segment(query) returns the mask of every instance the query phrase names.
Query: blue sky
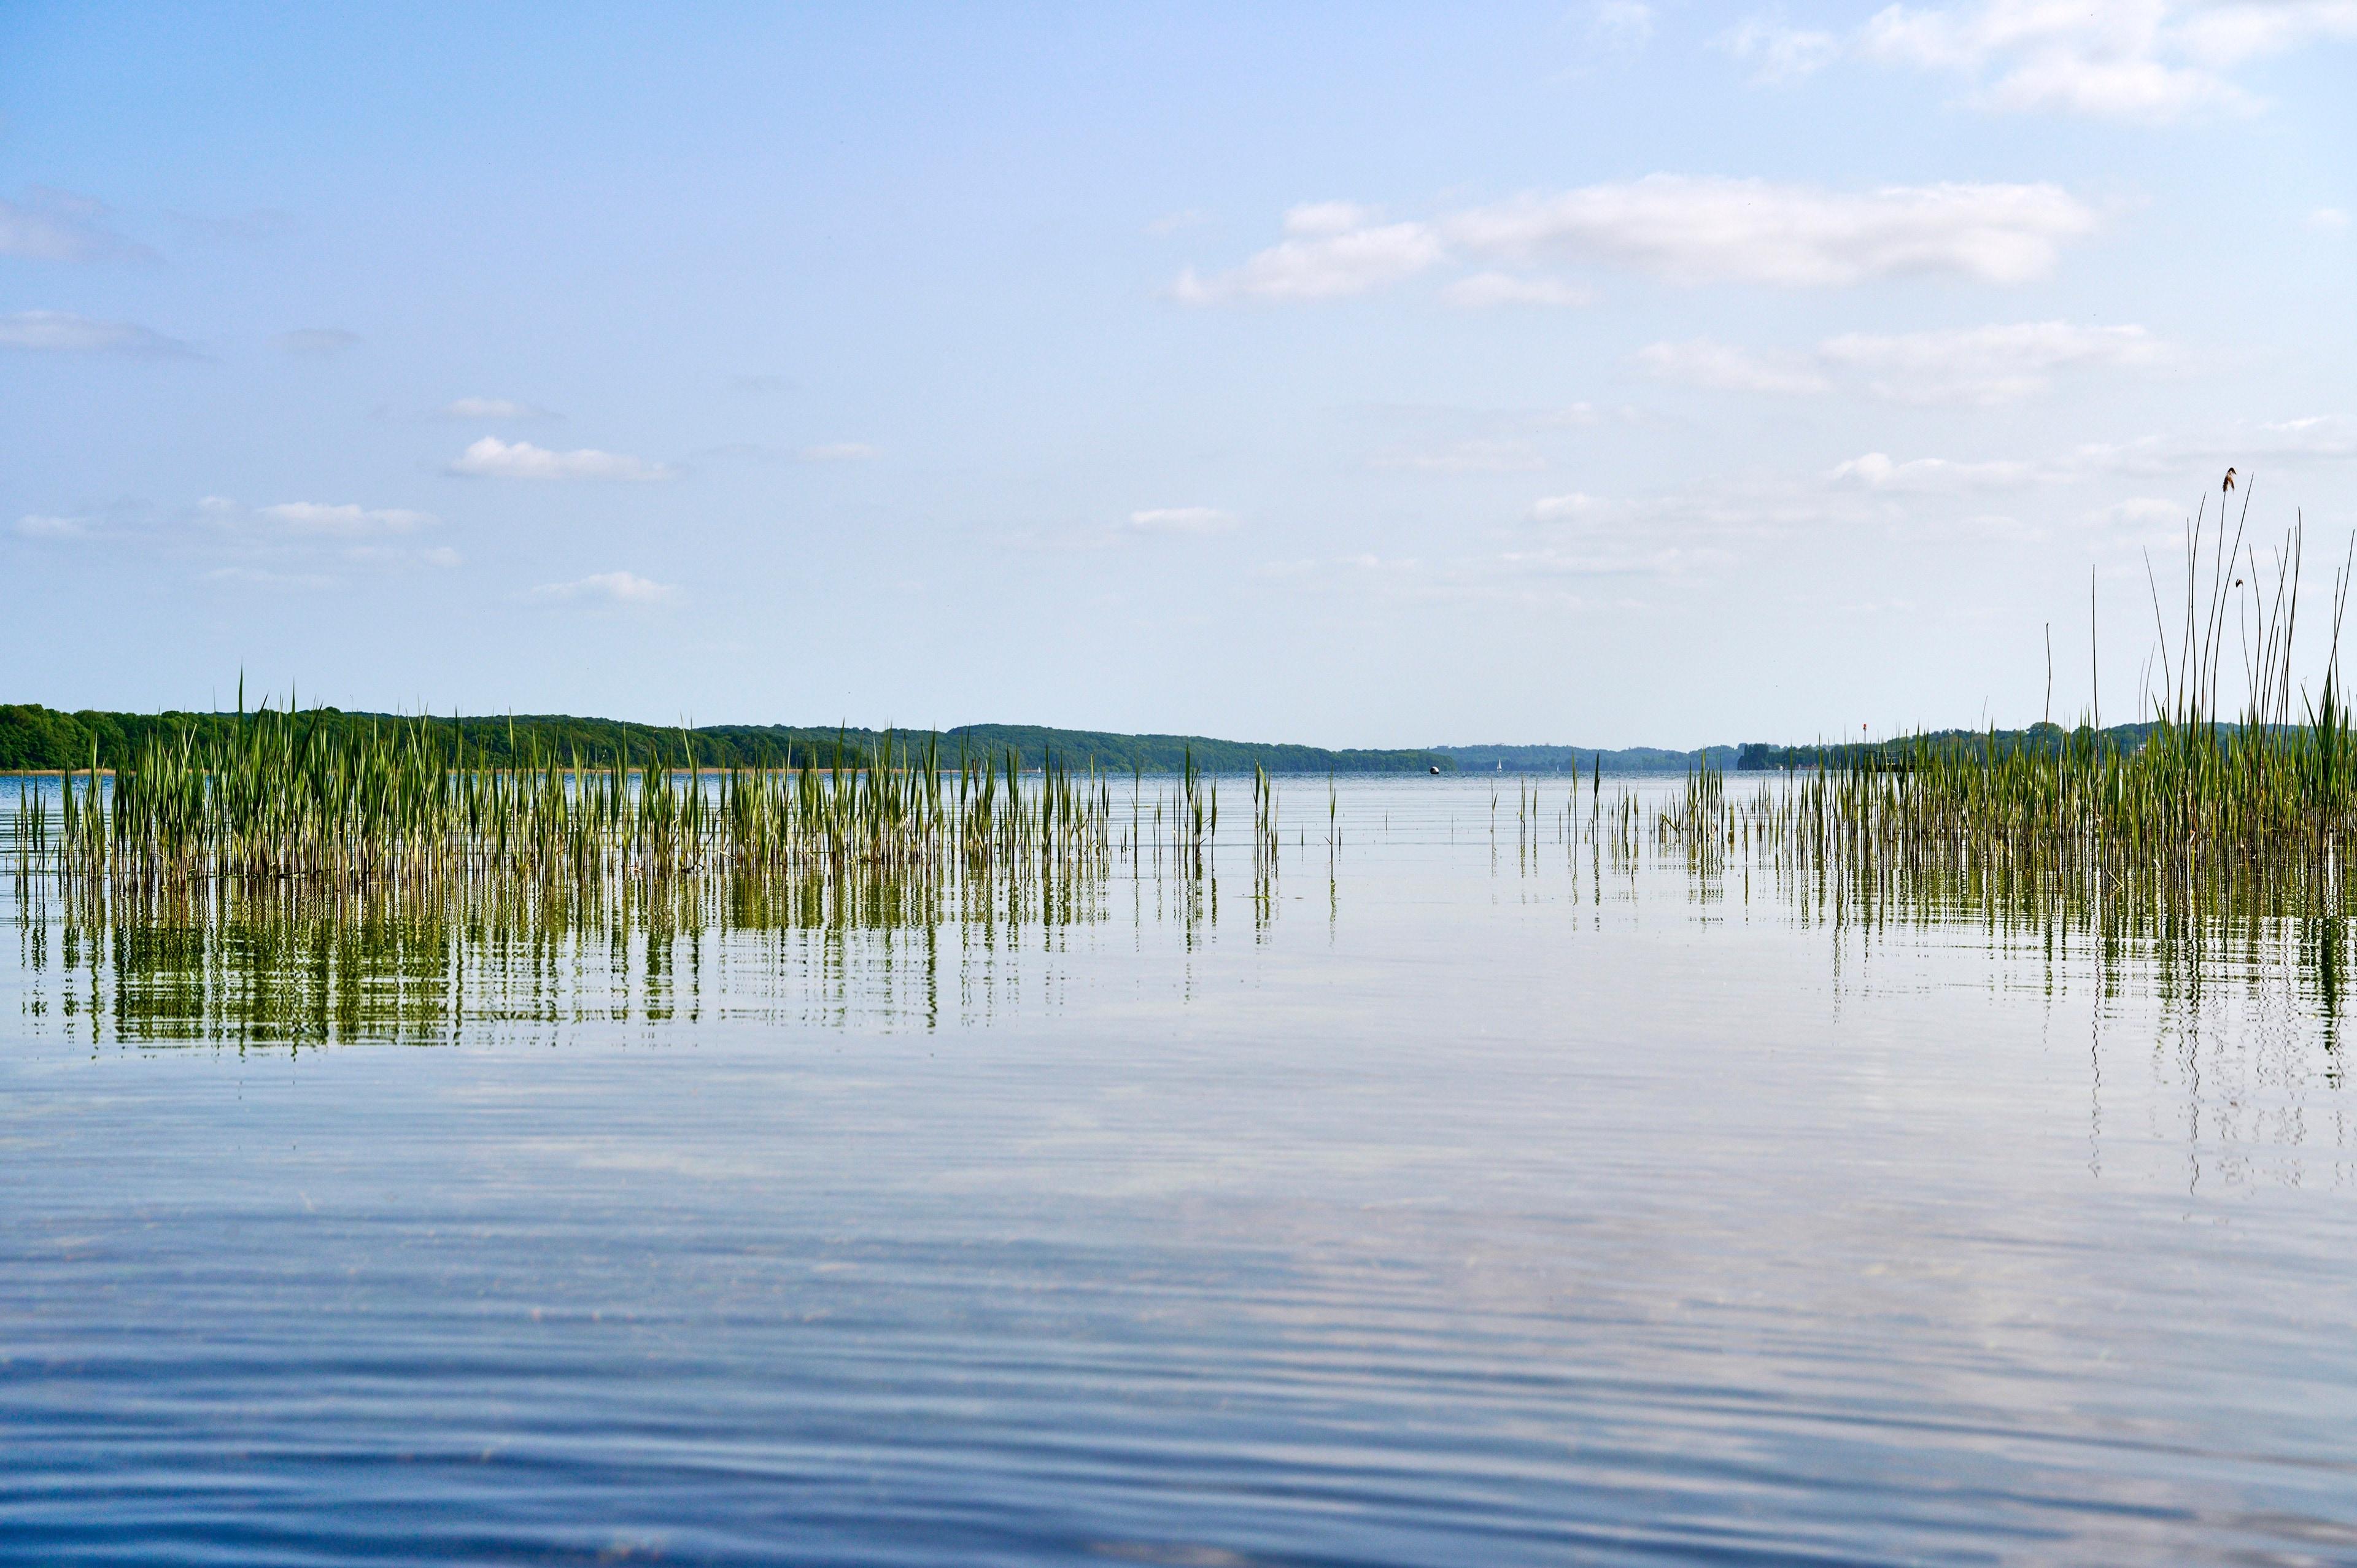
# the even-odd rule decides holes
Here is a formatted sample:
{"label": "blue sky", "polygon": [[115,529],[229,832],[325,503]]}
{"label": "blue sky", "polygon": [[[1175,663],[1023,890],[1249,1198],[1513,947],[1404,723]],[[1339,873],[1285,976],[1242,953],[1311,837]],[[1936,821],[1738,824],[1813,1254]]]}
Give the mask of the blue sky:
{"label": "blue sky", "polygon": [[1684,745],[2039,717],[2052,623],[2057,710],[2086,704],[2092,575],[2107,718],[2125,716],[2152,641],[2145,552],[2168,584],[2184,515],[2230,463],[2257,481],[2251,526],[2264,543],[2305,511],[2309,589],[2320,599],[2357,514],[2357,2],[1749,7],[1613,2],[1565,6],[683,7],[0,7],[0,565],[12,585],[2,700],[145,709],[226,702],[239,679],[354,707],[576,712],[694,722],[1024,722],[1370,745],[1513,741]]}

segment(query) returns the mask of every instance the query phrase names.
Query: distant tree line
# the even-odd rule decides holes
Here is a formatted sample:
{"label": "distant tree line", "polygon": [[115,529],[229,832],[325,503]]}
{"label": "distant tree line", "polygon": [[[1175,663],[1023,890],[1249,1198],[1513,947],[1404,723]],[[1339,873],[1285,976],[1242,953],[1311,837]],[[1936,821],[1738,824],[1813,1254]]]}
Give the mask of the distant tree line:
{"label": "distant tree line", "polygon": [[[685,728],[563,715],[413,718],[319,708],[302,710],[298,722],[340,732],[426,722],[456,748],[462,737],[468,756],[496,768],[537,757],[605,767],[625,754],[634,767],[651,761],[724,768],[830,765],[838,752],[863,757],[888,737],[904,754],[919,754],[936,736],[927,731],[811,726],[717,725]],[[1206,771],[1340,774],[1454,772],[1458,765],[1441,751],[1341,749],[1228,741],[1199,736],[1120,734],[985,724],[940,732],[936,740],[946,764],[961,754],[999,761],[1012,751],[1024,768],[1037,768],[1051,754],[1061,765],[1116,773],[1177,773],[1188,757]],[[194,734],[202,741],[228,740],[241,722],[238,714],[62,712],[37,705],[0,705],[0,772],[87,768],[94,753],[102,768],[131,759],[149,739]]]}
{"label": "distant tree line", "polygon": [[[936,739],[946,763],[961,754],[999,761],[1011,751],[1030,769],[1050,756],[1065,765],[1113,773],[1177,773],[1189,755],[1198,768],[1218,773],[1387,774],[1481,772],[1607,773],[1683,773],[1706,761],[1720,769],[1757,771],[1867,764],[1901,767],[1918,744],[1947,745],[1976,757],[1992,748],[2058,750],[2067,743],[2085,744],[2093,732],[2042,723],[2022,730],[1948,730],[1889,740],[1790,745],[1759,742],[1687,749],[1499,745],[1399,749],[1335,749],[1172,735],[1131,735],[1028,725],[981,725],[934,732],[896,728],[721,725],[686,728],[567,715],[520,714],[425,720],[452,746],[494,768],[538,758],[606,767],[625,754],[633,767],[652,761],[716,767],[830,766],[837,752],[863,757],[888,737],[898,752],[913,755]],[[241,721],[231,713],[132,714],[0,704],[0,773],[87,768],[94,751],[102,768],[128,760],[152,737],[194,734],[204,741],[228,739]],[[409,717],[319,708],[302,710],[300,722],[339,732],[422,722]],[[2101,735],[2116,748],[2135,750],[2155,726],[2136,724],[2106,727]]]}
{"label": "distant tree line", "polygon": [[[1878,765],[1893,768],[1903,766],[1920,746],[1940,746],[1977,759],[2021,749],[2053,754],[2069,745],[2086,746],[2097,737],[2115,749],[2130,753],[2139,748],[2157,725],[2141,723],[2107,726],[2099,733],[2083,725],[2072,731],[2048,722],[2019,730],[1944,730],[1882,740],[1791,746],[1750,742],[1739,746],[1735,767],[1745,771]],[[2221,731],[2235,727],[2221,724]]]}
{"label": "distant tree line", "polygon": [[1705,761],[1723,770],[1736,767],[1739,748],[1727,745],[1684,750],[1650,747],[1606,748],[1534,745],[1487,745],[1436,747],[1432,749],[1452,759],[1462,771],[1558,774],[1591,772],[1599,766],[1604,773],[1684,773]]}

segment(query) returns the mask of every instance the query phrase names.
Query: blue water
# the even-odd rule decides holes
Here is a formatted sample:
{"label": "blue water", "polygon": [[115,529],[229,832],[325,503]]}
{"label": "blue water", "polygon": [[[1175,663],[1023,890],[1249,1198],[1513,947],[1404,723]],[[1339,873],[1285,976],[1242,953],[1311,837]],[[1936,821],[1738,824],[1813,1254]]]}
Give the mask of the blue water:
{"label": "blue water", "polygon": [[709,920],[610,938],[479,929],[396,963],[355,937],[343,985],[245,932],[123,923],[93,945],[53,891],[0,881],[0,1561],[32,1563],[1556,1563],[1561,1562],[2357,1563],[2357,1152],[2334,1033],[2287,939],[2222,952],[2194,987],[2154,956],[2012,937],[1967,918],[1861,931],[1742,880],[1517,844],[1511,794],[1493,842],[1486,781],[1346,784],[1329,879],[1321,779],[1263,901],[1242,848],[1225,850],[1216,918],[1155,881],[1115,881],[1073,919],[811,932]]}

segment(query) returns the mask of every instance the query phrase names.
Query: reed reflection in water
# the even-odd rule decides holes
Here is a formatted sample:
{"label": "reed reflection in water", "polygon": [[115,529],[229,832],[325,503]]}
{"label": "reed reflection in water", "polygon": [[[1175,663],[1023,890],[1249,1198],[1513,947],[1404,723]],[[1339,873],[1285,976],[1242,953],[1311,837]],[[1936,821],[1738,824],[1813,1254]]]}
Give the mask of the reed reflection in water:
{"label": "reed reflection in water", "polygon": [[[446,1043],[466,1033],[604,1022],[659,1025],[732,1018],[783,1023],[944,1026],[986,1022],[1005,992],[1053,983],[1071,933],[1110,919],[1109,884],[1103,874],[949,882],[893,875],[806,875],[721,870],[580,882],[479,878],[322,886],[229,878],[153,888],[51,875],[17,878],[13,902],[27,1018],[125,1042],[206,1041],[234,1044]],[[1178,889],[1151,912],[1184,924],[1203,918],[1214,897],[1208,885]]]}

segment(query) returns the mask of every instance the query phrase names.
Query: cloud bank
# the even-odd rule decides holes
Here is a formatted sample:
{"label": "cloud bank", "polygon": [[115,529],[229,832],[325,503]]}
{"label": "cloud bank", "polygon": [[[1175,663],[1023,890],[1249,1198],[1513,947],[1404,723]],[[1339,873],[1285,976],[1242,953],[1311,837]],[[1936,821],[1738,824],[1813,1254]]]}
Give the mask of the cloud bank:
{"label": "cloud bank", "polygon": [[[1890,278],[1944,275],[1997,284],[2021,284],[2050,273],[2064,246],[2094,233],[2100,215],[2080,199],[2051,184],[1948,183],[1848,191],[1761,180],[1655,174],[1640,179],[1517,198],[1428,220],[1378,222],[1368,209],[1339,201],[1296,207],[1285,218],[1286,239],[1222,274],[1182,273],[1171,291],[1183,303],[1310,302],[1347,297],[1389,287],[1451,261],[1607,264],[1678,285],[1738,283],[1789,287],[1839,286]],[[1493,270],[1460,281],[1461,303],[1525,303],[1535,290],[1567,304],[1575,285],[1521,283]]]}
{"label": "cloud bank", "polygon": [[1993,113],[2057,113],[2118,121],[2159,123],[2202,112],[2250,115],[2265,103],[2230,74],[2246,64],[2318,44],[2357,39],[2357,4],[2350,0],[2106,0],[2101,4],[2064,4],[2052,0],[1981,0],[1976,4],[1941,5],[1889,5],[1847,36],[1792,27],[1774,17],[1754,16],[1720,36],[1717,46],[1755,67],[1755,80],[1778,83],[1803,77],[1842,57],[1948,76],[1964,84],[1968,104]]}

